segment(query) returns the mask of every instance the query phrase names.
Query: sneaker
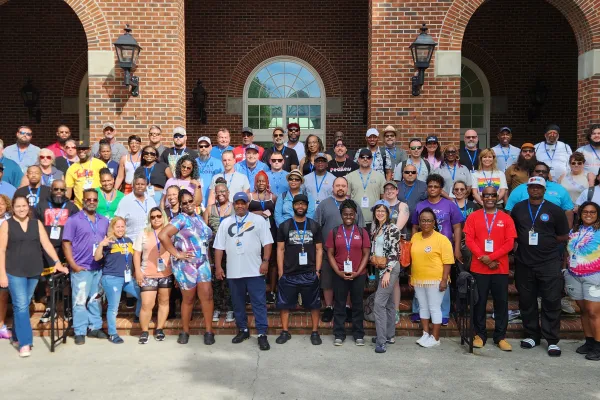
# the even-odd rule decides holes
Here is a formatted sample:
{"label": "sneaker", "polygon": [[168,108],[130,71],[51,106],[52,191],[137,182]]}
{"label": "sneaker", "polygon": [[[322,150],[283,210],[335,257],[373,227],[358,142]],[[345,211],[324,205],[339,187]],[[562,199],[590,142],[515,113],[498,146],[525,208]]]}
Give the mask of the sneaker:
{"label": "sneaker", "polygon": [[25,358],[30,356],[31,354],[31,347],[27,345],[20,348],[19,352],[19,356],[22,358]]}
{"label": "sneaker", "polygon": [[190,335],[189,334],[185,332],[181,332],[178,337],[177,342],[177,343],[182,344],[187,344],[189,340]]}
{"label": "sneaker", "polygon": [[502,339],[496,345],[503,351],[512,351],[512,346],[506,340]]}
{"label": "sneaker", "polygon": [[430,335],[428,339],[421,343],[422,347],[429,348],[440,345],[440,340],[437,340],[433,337],[435,336]]}
{"label": "sneaker", "polygon": [[419,313],[413,313],[412,315],[411,313],[410,319],[412,323],[419,323],[421,321]]}
{"label": "sneaker", "polygon": [[484,343],[482,339],[479,335],[475,335],[475,336],[473,339],[473,347],[476,348],[482,348],[484,347]]}
{"label": "sneaker", "polygon": [[423,333],[422,337],[417,340],[416,342],[418,345],[423,346],[423,343],[428,340],[428,339],[430,335],[429,333],[423,331]]}
{"label": "sneaker", "polygon": [[600,361],[600,346],[597,345],[585,355],[585,359],[593,361]]}
{"label": "sneaker", "polygon": [[509,310],[508,315],[508,321],[513,321],[521,318],[521,315],[520,310]]}
{"label": "sneaker", "polygon": [[395,317],[395,324],[397,325],[399,323],[400,319],[400,311],[398,310],[396,310]]}
{"label": "sneaker", "polygon": [[3,325],[0,329],[0,339],[10,339],[11,334],[10,333],[6,325]]}
{"label": "sneaker", "polygon": [[205,332],[204,337],[204,344],[207,345],[211,345],[215,343],[215,340],[214,333],[210,332]]}
{"label": "sneaker", "polygon": [[346,318],[345,322],[348,323],[352,323],[352,309],[350,307],[346,307]]}
{"label": "sneaker", "polygon": [[105,333],[100,329],[95,329],[97,330],[90,330],[87,332],[87,336],[99,339],[108,339],[108,335]]}
{"label": "sneaker", "polygon": [[268,292],[266,295],[266,303],[269,304],[275,304],[276,300],[276,297],[274,292]]}
{"label": "sneaker", "polygon": [[586,354],[593,350],[594,348],[594,341],[595,340],[586,338],[586,340],[584,344],[580,346],[576,349],[576,353],[581,354]]}
{"label": "sneaker", "polygon": [[232,343],[237,344],[241,343],[246,340],[250,338],[250,335],[248,330],[247,329],[245,330],[240,330],[236,336],[232,339]]}
{"label": "sneaker", "polygon": [[71,308],[66,308],[64,312],[65,318],[68,322],[71,322],[73,318],[72,316],[72,312]]}
{"label": "sneaker", "polygon": [[[284,344],[289,340],[291,339],[291,336],[288,331],[282,331],[276,341],[277,344]],[[312,340],[312,334],[311,336],[311,342]]]}
{"label": "sneaker", "polygon": [[[310,340],[312,345],[320,345],[322,344],[322,340],[319,333],[315,331],[311,333]],[[363,344],[364,346],[364,342],[363,340]]]}
{"label": "sneaker", "polygon": [[[391,337],[393,338],[386,339],[386,344],[395,344],[396,342],[395,337]],[[375,338],[374,336],[371,341],[374,344],[376,344],[377,340],[376,336]]]}
{"label": "sneaker", "polygon": [[340,338],[335,338],[334,341],[334,346],[342,346],[344,341],[344,339]]}
{"label": "sneaker", "polygon": [[263,334],[258,336],[258,341],[259,349],[263,351],[267,351],[270,349],[270,345],[268,341],[267,336]]}
{"label": "sneaker", "polygon": [[138,344],[147,344],[149,339],[149,335],[148,331],[143,331],[140,336],[138,342]]}
{"label": "sneaker", "polygon": [[123,344],[124,342],[124,340],[117,334],[115,335],[109,335],[108,338],[109,341],[114,344]]}
{"label": "sneaker", "polygon": [[327,323],[332,321],[333,317],[333,307],[329,306],[327,307],[326,307],[321,318],[321,321]]}
{"label": "sneaker", "polygon": [[128,309],[132,309],[135,307],[136,303],[136,299],[133,297],[127,297],[126,300],[126,308]]}
{"label": "sneaker", "polygon": [[365,342],[364,338],[358,338],[360,339],[355,339],[355,345],[358,346],[365,346]]}
{"label": "sneaker", "polygon": [[81,345],[85,344],[85,336],[83,335],[75,335],[74,337],[74,341],[75,345]]}
{"label": "sneaker", "polygon": [[212,322],[218,322],[220,318],[220,312],[219,310],[215,310],[213,313]]}
{"label": "sneaker", "polygon": [[560,357],[561,355],[561,350],[559,346],[557,345],[549,345],[547,349],[547,352],[549,356],[554,357]]}
{"label": "sneaker", "polygon": [[155,332],[154,337],[156,341],[164,341],[166,337],[164,333],[163,329],[156,329]]}
{"label": "sneaker", "polygon": [[569,314],[575,314],[576,312],[569,298],[567,297],[563,297],[561,300],[561,308],[562,312]]}
{"label": "sneaker", "polygon": [[375,349],[375,352],[378,353],[385,353],[387,351],[385,343],[384,345],[377,345]]}
{"label": "sneaker", "polygon": [[[46,323],[50,322],[51,318],[51,310],[50,308],[46,308],[45,312],[43,314],[40,319],[40,323]],[[55,319],[57,316],[56,311],[55,313]]]}
{"label": "sneaker", "polygon": [[225,321],[226,322],[228,323],[235,322],[235,316],[233,311],[227,311]]}
{"label": "sneaker", "polygon": [[449,318],[442,318],[442,324],[440,325],[444,326],[448,326],[449,320]]}

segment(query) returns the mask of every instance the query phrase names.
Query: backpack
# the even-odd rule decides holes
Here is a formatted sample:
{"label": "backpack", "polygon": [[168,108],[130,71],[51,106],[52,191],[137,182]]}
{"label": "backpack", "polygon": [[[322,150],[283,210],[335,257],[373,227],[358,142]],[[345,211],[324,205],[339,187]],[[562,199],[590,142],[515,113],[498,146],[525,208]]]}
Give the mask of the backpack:
{"label": "backpack", "polygon": [[375,315],[374,311],[375,305],[374,307],[375,297],[376,293],[372,293],[364,302],[363,306],[364,314],[364,320],[372,322],[375,322]]}
{"label": "backpack", "polygon": [[[337,235],[339,231],[339,227],[342,225],[338,225],[338,226],[334,228],[333,241],[334,247],[333,245],[334,254],[334,258],[337,254],[337,252],[336,239]],[[363,228],[362,228],[355,224],[359,229],[359,232],[361,240],[361,244],[364,244],[363,235]]]}

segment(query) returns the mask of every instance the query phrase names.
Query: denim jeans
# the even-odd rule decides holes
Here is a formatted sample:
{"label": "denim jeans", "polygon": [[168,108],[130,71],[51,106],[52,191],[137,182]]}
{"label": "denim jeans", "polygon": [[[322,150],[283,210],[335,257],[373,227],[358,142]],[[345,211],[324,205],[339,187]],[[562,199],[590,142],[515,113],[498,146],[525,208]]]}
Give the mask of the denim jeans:
{"label": "denim jeans", "polygon": [[70,274],[72,291],[73,315],[73,322],[74,334],[77,336],[82,335],[86,335],[88,328],[91,330],[97,330],[102,328],[102,322],[100,300],[98,294],[100,281],[102,274],[102,270],[94,271],[84,271]]}
{"label": "denim jeans", "polygon": [[31,325],[30,321],[29,306],[40,276],[31,277],[29,278],[12,276],[14,275],[7,274],[9,286],[8,286],[12,300],[14,317],[13,326],[13,340],[19,342],[19,347],[28,346],[32,345],[33,337]]}
{"label": "denim jeans", "polygon": [[267,334],[268,321],[267,318],[266,293],[266,284],[265,277],[261,276],[249,277],[244,278],[226,279],[229,285],[235,316],[237,328],[240,330],[246,330],[248,327],[248,320],[246,312],[246,292],[250,297],[253,312],[255,320],[255,324],[258,334]]}
{"label": "denim jeans", "polygon": [[133,277],[130,282],[126,283],[124,277],[120,277],[108,275],[104,275],[101,280],[108,304],[107,315],[108,335],[117,335],[117,330],[116,321],[121,295],[123,291],[130,294],[137,299],[135,315],[139,317],[140,308],[142,303],[140,295],[140,289]]}
{"label": "denim jeans", "polygon": [[[444,293],[444,295],[441,306],[442,318],[449,319],[451,300],[449,287]],[[419,314],[420,310],[418,299],[415,295],[412,302],[412,313]]]}

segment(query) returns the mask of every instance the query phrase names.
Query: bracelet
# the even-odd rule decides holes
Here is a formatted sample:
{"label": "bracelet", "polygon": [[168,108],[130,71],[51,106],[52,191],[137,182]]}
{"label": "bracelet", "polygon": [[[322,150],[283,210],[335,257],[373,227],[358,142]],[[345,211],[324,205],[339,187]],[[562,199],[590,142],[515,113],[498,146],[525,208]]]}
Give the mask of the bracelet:
{"label": "bracelet", "polygon": [[267,259],[262,259],[262,262],[268,262],[271,260]]}

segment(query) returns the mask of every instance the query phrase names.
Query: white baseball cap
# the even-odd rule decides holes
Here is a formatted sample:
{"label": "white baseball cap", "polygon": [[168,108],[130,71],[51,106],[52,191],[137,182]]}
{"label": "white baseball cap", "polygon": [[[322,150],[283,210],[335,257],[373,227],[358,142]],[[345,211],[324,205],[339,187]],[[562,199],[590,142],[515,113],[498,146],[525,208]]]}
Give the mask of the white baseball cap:
{"label": "white baseball cap", "polygon": [[369,128],[366,133],[366,137],[370,137],[370,136],[374,135],[378,137],[379,135],[379,131],[375,128]]}
{"label": "white baseball cap", "polygon": [[537,176],[533,176],[535,177],[530,177],[527,183],[528,187],[530,185],[539,185],[545,187],[546,187],[546,182],[544,178]]}
{"label": "white baseball cap", "polygon": [[199,142],[203,141],[207,142],[210,145],[212,145],[211,140],[209,137],[203,136],[198,139],[197,143],[201,143]]}

